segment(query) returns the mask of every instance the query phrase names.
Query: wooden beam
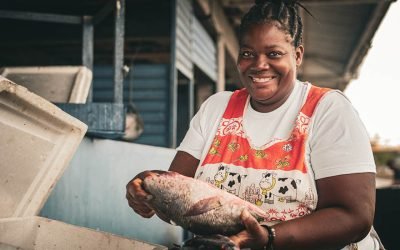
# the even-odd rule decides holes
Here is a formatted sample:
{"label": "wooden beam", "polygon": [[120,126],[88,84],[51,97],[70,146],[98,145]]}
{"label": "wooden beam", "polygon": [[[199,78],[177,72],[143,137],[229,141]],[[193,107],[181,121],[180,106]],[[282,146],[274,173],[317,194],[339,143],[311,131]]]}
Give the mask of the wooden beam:
{"label": "wooden beam", "polygon": [[216,90],[217,92],[224,91],[225,89],[225,57],[226,57],[225,53],[225,49],[224,42],[221,36],[220,35],[217,39],[217,70],[218,68],[217,77]]}
{"label": "wooden beam", "polygon": [[367,4],[371,4],[386,3],[395,1],[397,0],[334,0],[330,1],[312,0],[303,0],[302,3],[307,6],[318,6],[337,5],[348,5]]}
{"label": "wooden beam", "polygon": [[224,12],[222,7],[218,1],[201,0],[197,0],[198,4],[202,9],[205,14],[210,17],[218,34],[221,36],[227,49],[228,54],[234,59],[236,60],[239,50],[239,46],[238,39],[232,26],[229,22]]}
{"label": "wooden beam", "polygon": [[[93,68],[94,46],[94,27],[91,16],[83,16],[82,21],[83,21],[82,34],[82,65],[87,67],[89,70],[93,72]],[[88,102],[92,102],[93,96],[93,86],[91,83],[89,93],[87,99]]]}
{"label": "wooden beam", "polygon": [[32,12],[18,11],[14,11],[0,10],[0,18],[5,18],[23,20],[32,21],[49,22],[54,23],[75,24],[81,24],[81,17],[79,16],[65,15],[56,14],[44,13]]}
{"label": "wooden beam", "polygon": [[115,0],[115,10],[114,33],[115,31],[114,56],[114,102],[119,104],[123,104],[123,80],[124,48],[125,26],[125,0]]}

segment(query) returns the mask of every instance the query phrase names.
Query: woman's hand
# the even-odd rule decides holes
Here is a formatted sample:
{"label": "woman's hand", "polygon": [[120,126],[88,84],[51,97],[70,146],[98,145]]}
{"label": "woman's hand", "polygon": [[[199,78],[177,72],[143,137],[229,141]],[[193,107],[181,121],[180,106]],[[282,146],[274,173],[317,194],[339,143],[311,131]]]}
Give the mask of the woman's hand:
{"label": "woman's hand", "polygon": [[149,218],[153,216],[155,212],[150,206],[147,202],[153,197],[143,189],[142,185],[144,178],[145,178],[153,173],[150,171],[144,171],[135,176],[132,180],[127,183],[126,188],[126,197],[128,201],[129,206],[138,214],[145,218]]}
{"label": "woman's hand", "polygon": [[228,237],[240,248],[263,249],[267,245],[268,239],[268,233],[266,229],[262,226],[259,223],[247,210],[244,210],[241,215],[242,221],[246,229],[242,231],[235,235]]}

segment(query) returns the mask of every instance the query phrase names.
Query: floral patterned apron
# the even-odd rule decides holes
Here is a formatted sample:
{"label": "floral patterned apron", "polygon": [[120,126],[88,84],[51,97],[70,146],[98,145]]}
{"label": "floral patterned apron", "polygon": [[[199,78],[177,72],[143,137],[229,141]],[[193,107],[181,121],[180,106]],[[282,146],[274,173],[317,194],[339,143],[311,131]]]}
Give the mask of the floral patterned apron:
{"label": "floral patterned apron", "polygon": [[309,88],[306,100],[293,124],[293,129],[288,138],[275,138],[260,147],[253,146],[243,127],[243,114],[249,104],[249,96],[246,89],[237,90],[232,95],[221,120],[214,139],[208,153],[196,172],[195,178],[203,180],[259,206],[271,215],[269,222],[273,224],[279,221],[284,221],[303,216],[316,209],[317,195],[313,172],[306,164],[305,153],[309,122],[320,99],[329,89],[316,87],[308,84]]}

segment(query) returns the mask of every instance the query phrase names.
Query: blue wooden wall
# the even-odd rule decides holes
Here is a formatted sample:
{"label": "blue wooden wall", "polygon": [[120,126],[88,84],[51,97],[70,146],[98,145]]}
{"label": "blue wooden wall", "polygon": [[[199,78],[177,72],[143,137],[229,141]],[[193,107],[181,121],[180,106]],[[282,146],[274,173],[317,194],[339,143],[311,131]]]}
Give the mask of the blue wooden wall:
{"label": "blue wooden wall", "polygon": [[[170,112],[170,84],[169,71],[170,69],[168,64],[132,64],[130,70],[124,80],[124,103],[133,102],[144,122],[144,132],[139,138],[134,141],[136,143],[150,145],[154,146],[169,147],[170,143],[170,130],[169,126]],[[113,102],[113,69],[110,64],[109,66],[95,66],[93,72],[93,102]]]}

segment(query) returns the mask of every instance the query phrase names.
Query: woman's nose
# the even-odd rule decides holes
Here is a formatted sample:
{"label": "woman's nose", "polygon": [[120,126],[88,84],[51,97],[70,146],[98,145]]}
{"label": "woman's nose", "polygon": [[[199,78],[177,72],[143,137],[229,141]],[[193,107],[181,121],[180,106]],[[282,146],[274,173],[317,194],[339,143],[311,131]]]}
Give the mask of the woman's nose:
{"label": "woman's nose", "polygon": [[255,65],[254,66],[261,69],[269,68],[269,61],[266,55],[261,55],[257,56],[257,57],[255,61]]}

